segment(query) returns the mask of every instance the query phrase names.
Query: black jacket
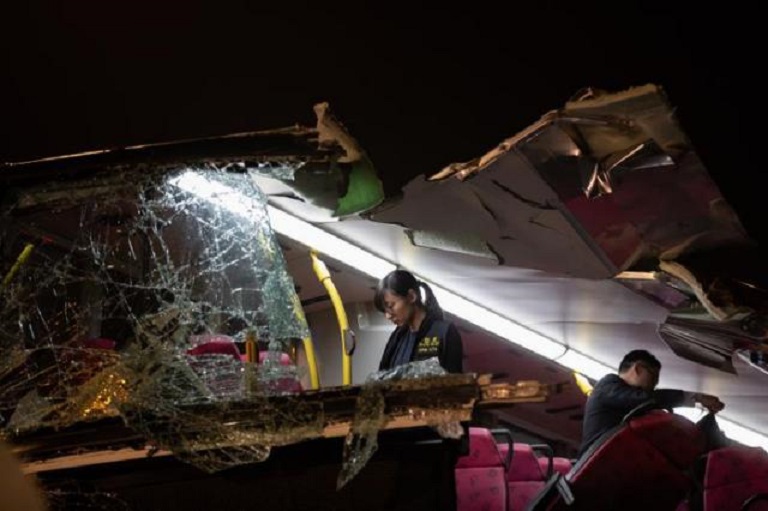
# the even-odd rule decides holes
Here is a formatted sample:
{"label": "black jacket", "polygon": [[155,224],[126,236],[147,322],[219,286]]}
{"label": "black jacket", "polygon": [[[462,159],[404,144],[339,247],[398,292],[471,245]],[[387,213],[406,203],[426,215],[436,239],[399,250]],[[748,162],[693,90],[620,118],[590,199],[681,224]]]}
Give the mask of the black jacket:
{"label": "black jacket", "polygon": [[582,445],[580,453],[584,452],[597,438],[614,427],[620,424],[625,415],[641,404],[653,400],[658,408],[671,408],[685,405],[687,401],[691,401],[691,394],[680,390],[660,389],[650,392],[638,387],[631,386],[616,374],[612,374],[604,377],[597,383],[587,401],[583,420]]}
{"label": "black jacket", "polygon": [[[423,321],[416,335],[416,341],[410,356],[410,362],[428,359],[437,356],[442,367],[447,371],[453,373],[462,373],[463,353],[461,337],[454,325],[448,321],[432,317],[428,315]],[[387,343],[380,363],[379,370],[392,369],[393,363],[398,344],[403,341],[409,331],[407,325],[395,329]]]}

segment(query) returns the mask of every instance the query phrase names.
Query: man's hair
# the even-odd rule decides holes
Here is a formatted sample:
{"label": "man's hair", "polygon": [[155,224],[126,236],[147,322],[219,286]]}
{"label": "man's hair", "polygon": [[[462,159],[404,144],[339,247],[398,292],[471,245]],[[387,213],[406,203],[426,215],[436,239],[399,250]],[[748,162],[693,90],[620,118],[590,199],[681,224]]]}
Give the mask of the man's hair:
{"label": "man's hair", "polygon": [[631,368],[633,364],[640,362],[645,364],[656,370],[657,372],[661,370],[661,364],[657,358],[649,352],[645,350],[633,350],[626,354],[619,365],[619,373],[623,373]]}

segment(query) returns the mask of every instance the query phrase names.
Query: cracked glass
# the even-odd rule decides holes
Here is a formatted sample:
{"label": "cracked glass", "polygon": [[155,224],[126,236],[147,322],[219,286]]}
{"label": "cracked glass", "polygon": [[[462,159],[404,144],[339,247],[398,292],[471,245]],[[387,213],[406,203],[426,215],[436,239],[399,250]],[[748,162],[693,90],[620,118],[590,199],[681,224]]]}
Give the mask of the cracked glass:
{"label": "cracked glass", "polygon": [[[322,416],[309,406],[289,402],[291,393],[301,387],[297,365],[279,363],[309,333],[295,289],[268,218],[266,199],[252,177],[274,169],[265,164],[256,169],[207,165],[194,168],[130,167],[105,170],[82,177],[4,190],[0,222],[0,424],[6,435],[17,435],[47,427],[60,428],[80,422],[118,416],[152,443],[208,471],[267,458],[270,445],[279,445],[322,432]],[[260,365],[244,360],[249,338],[266,354]],[[295,170],[280,163],[279,176],[289,178]],[[267,397],[289,396],[275,404]]]}
{"label": "cracked glass", "polygon": [[428,387],[430,378],[448,375],[436,357],[425,360],[412,362],[370,374],[356,399],[355,414],[344,442],[342,465],[337,481],[337,488],[341,489],[362,470],[378,449],[378,433],[391,420],[398,416],[408,416],[411,420],[422,420],[444,438],[460,438],[464,432],[460,422],[464,417],[462,411],[454,406],[446,406],[437,399],[427,407],[412,406],[406,410],[386,409],[386,394],[400,387],[418,391],[420,386]]}

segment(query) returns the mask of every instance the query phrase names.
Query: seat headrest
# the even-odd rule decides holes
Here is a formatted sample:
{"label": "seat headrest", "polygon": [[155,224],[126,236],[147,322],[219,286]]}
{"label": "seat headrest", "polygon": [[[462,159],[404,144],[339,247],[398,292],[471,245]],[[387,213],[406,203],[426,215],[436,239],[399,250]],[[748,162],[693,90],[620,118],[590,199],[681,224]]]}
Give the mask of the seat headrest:
{"label": "seat headrest", "polygon": [[[293,365],[293,362],[290,357],[287,353],[279,353],[279,365],[286,366]],[[267,351],[259,351],[259,363],[262,364],[264,363],[267,357],[268,353]]]}
{"label": "seat headrest", "polygon": [[545,477],[538,460],[531,446],[527,444],[516,443],[512,446],[514,451],[511,461],[508,477],[508,481],[544,481]]}
{"label": "seat headrest", "polygon": [[759,447],[739,446],[732,446],[711,451],[708,455],[704,483],[705,488],[711,488],[751,480],[768,481],[768,453]]}
{"label": "seat headrest", "polygon": [[572,467],[572,463],[568,458],[560,457],[553,457],[553,471],[560,474],[565,475],[570,471]]}
{"label": "seat headrest", "polygon": [[456,464],[456,468],[464,468],[487,467],[503,466],[503,459],[495,440],[489,430],[484,428],[469,427],[469,452],[466,456],[460,457]]}
{"label": "seat headrest", "polygon": [[199,343],[194,348],[187,350],[187,354],[192,356],[220,354],[229,355],[238,360],[240,360],[240,353],[235,343],[225,339],[215,339],[210,341]]}
{"label": "seat headrest", "polygon": [[661,452],[676,466],[682,469],[689,467],[695,460],[699,456],[703,453],[706,446],[703,436],[695,424],[686,418],[679,415],[662,411],[654,411],[644,416],[633,419],[629,423],[631,430]]}

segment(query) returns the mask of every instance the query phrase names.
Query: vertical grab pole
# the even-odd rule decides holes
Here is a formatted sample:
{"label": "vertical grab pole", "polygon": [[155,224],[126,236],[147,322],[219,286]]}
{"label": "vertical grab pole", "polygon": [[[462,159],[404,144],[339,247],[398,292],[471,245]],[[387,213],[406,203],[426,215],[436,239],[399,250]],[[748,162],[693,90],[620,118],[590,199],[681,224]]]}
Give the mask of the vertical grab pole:
{"label": "vertical grab pole", "polygon": [[320,281],[324,286],[331,300],[335,311],[339,326],[341,340],[342,354],[342,381],[343,385],[350,385],[352,381],[352,374],[351,357],[346,345],[349,334],[349,328],[348,319],[340,296],[326,266],[317,256],[316,252],[313,249],[310,253],[312,261],[312,266],[315,273]]}
{"label": "vertical grab pole", "polygon": [[315,390],[319,389],[320,385],[313,345],[311,337],[307,337],[303,339],[303,344],[308,365],[311,385],[311,389]]}

